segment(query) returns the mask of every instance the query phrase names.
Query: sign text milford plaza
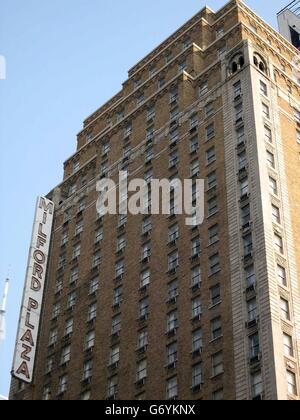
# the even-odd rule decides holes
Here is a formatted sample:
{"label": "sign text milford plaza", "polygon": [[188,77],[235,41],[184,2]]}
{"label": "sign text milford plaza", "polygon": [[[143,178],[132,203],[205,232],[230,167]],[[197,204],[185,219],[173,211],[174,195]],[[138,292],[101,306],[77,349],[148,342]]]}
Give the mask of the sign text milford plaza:
{"label": "sign text milford plaza", "polygon": [[30,250],[24,291],[15,352],[12,372],[13,376],[27,383],[31,383],[32,379],[40,319],[48,256],[54,212],[54,204],[50,201],[43,197],[39,197],[37,203]]}

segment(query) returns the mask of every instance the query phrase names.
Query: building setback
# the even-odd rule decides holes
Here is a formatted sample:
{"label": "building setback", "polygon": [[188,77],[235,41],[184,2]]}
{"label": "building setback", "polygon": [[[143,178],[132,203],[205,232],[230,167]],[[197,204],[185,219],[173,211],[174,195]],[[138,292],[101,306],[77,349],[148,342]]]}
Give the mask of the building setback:
{"label": "building setback", "polygon": [[[241,1],[232,0],[216,13],[206,7],[130,70],[128,78],[120,92],[85,120],[83,130],[78,134],[77,152],[64,163],[64,181],[47,196],[55,203],[54,225],[33,383],[28,386],[12,379],[11,399],[74,399],[220,400],[299,399],[300,323],[300,296],[299,292],[300,248],[299,186],[300,120],[299,86],[294,80],[292,63],[298,52],[291,44],[275,31]],[[105,176],[117,180],[120,169],[129,171],[129,178],[206,179],[205,222],[195,229],[185,225],[185,216],[98,216],[96,210],[96,181]]]}

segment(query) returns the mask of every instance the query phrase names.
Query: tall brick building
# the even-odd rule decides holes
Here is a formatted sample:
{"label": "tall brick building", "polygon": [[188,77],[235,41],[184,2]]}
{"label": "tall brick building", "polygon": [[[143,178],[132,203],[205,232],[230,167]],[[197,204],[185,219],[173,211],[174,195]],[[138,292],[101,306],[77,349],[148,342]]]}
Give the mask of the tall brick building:
{"label": "tall brick building", "polygon": [[[299,399],[300,325],[300,242],[299,191],[300,171],[300,93],[292,63],[298,51],[242,2],[232,0],[216,13],[206,7],[130,70],[128,79],[119,93],[85,120],[83,130],[78,134],[77,152],[64,163],[64,181],[47,196],[55,203],[55,218],[33,384],[28,386],[12,379],[11,399],[129,399],[244,400]],[[117,180],[119,170],[128,170],[129,178],[201,178],[206,179],[205,205],[206,211],[204,224],[196,228],[185,226],[185,216],[98,216],[96,210],[96,181],[105,176]]]}

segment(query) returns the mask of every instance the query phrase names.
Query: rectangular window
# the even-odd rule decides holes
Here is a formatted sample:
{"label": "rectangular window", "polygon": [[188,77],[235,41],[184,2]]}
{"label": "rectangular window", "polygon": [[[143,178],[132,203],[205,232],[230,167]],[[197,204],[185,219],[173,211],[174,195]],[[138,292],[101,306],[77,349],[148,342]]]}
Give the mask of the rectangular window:
{"label": "rectangular window", "polygon": [[156,111],[154,106],[150,107],[147,111],[147,121],[153,120],[154,119],[156,115]]}
{"label": "rectangular window", "polygon": [[177,398],[178,396],[178,388],[177,377],[174,377],[168,380],[167,379],[167,383],[166,396],[167,400],[172,400]]}
{"label": "rectangular window", "polygon": [[216,340],[222,337],[222,322],[221,317],[219,317],[211,321],[211,334],[212,340]]}
{"label": "rectangular window", "polygon": [[57,328],[50,330],[49,341],[49,346],[53,346],[57,343],[58,339],[58,330]]}
{"label": "rectangular window", "polygon": [[167,347],[167,364],[168,366],[177,362],[177,342],[173,343],[168,346]]}
{"label": "rectangular window", "polygon": [[219,239],[218,235],[219,233],[219,228],[218,224],[216,224],[208,229],[208,244],[211,245],[215,244]]}
{"label": "rectangular window", "polygon": [[84,226],[84,222],[82,220],[78,222],[77,223],[75,227],[75,236],[76,236],[80,235],[83,231]]}
{"label": "rectangular window", "polygon": [[206,133],[206,141],[208,141],[214,138],[215,136],[215,130],[213,122],[212,124],[211,124],[207,127],[205,131]]}
{"label": "rectangular window", "polygon": [[133,128],[131,123],[129,123],[124,130],[124,138],[126,138],[130,136],[132,134]]}
{"label": "rectangular window", "polygon": [[169,301],[173,299],[176,299],[178,295],[178,284],[177,280],[175,280],[168,284],[168,297]]}
{"label": "rectangular window", "polygon": [[212,275],[218,273],[220,270],[220,261],[219,254],[216,254],[209,258],[209,260],[210,274]]}
{"label": "rectangular window", "polygon": [[147,287],[150,283],[150,269],[143,271],[140,276],[140,287],[143,288]]}
{"label": "rectangular window", "polygon": [[197,329],[199,330],[194,331],[192,335],[192,349],[193,353],[200,352],[202,351],[203,345],[203,334],[201,329]]}
{"label": "rectangular window", "polygon": [[118,315],[114,317],[113,316],[112,323],[112,334],[119,334],[121,330],[121,317],[122,316]]}
{"label": "rectangular window", "polygon": [[212,197],[208,202],[208,217],[210,217],[214,215],[218,212],[218,201],[217,197]]}
{"label": "rectangular window", "polygon": [[72,309],[76,305],[77,297],[77,293],[75,292],[73,292],[69,294],[67,298],[67,309]]}
{"label": "rectangular window", "polygon": [[142,231],[142,233],[145,234],[150,232],[152,228],[152,222],[150,217],[148,217],[143,220]]}
{"label": "rectangular window", "polygon": [[216,187],[217,185],[217,176],[215,171],[213,172],[211,172],[207,177],[207,189],[209,190]]}
{"label": "rectangular window", "polygon": [[246,178],[240,182],[240,194],[241,198],[247,197],[249,194],[249,182],[248,178]]}
{"label": "rectangular window", "polygon": [[273,222],[278,223],[276,224],[281,224],[280,210],[277,206],[273,205],[272,206],[272,214]]}
{"label": "rectangular window", "polygon": [[289,321],[291,320],[290,311],[289,302],[286,300],[282,298],[281,297],[280,302],[281,318],[284,320]]}
{"label": "rectangular window", "polygon": [[213,306],[217,305],[221,303],[221,290],[220,285],[213,286],[215,287],[210,288],[210,298],[211,306]]}
{"label": "rectangular window", "polygon": [[144,261],[150,258],[151,256],[151,243],[149,242],[145,244],[142,247],[142,257],[141,255],[142,261]]}
{"label": "rectangular window", "polygon": [[125,249],[126,245],[126,239],[125,235],[123,235],[117,238],[117,252],[121,252]]}
{"label": "rectangular window", "polygon": [[101,252],[99,251],[100,252],[96,252],[93,256],[92,264],[92,268],[98,268],[101,263]]}
{"label": "rectangular window", "polygon": [[95,244],[98,244],[102,242],[103,238],[103,228],[100,228],[96,231],[95,236]]}
{"label": "rectangular window", "polygon": [[200,287],[201,281],[201,268],[202,267],[198,266],[194,268],[193,267],[192,274],[192,283],[191,281],[192,287]]}
{"label": "rectangular window", "polygon": [[285,287],[287,287],[287,280],[286,269],[280,265],[278,263],[277,268],[277,273],[279,284],[280,284]]}
{"label": "rectangular window", "polygon": [[142,319],[147,319],[149,316],[149,298],[145,298],[139,302],[139,318]]}
{"label": "rectangular window", "polygon": [[199,147],[199,142],[198,137],[193,137],[190,141],[190,149],[191,153],[194,153],[198,151]]}
{"label": "rectangular window", "polygon": [[143,380],[147,378],[147,360],[142,360],[144,361],[139,362],[137,366],[137,381],[139,381]]}
{"label": "rectangular window", "polygon": [[202,302],[201,298],[197,298],[192,301],[192,319],[199,318],[199,320],[202,314]]}
{"label": "rectangular window", "polygon": [[251,375],[252,389],[253,398],[256,398],[262,396],[263,392],[263,385],[262,374],[259,370],[259,372],[256,372]]}
{"label": "rectangular window", "polygon": [[238,82],[234,84],[233,88],[234,94],[234,98],[236,99],[240,97],[242,93],[241,83],[239,80]]}
{"label": "rectangular window", "polygon": [[270,111],[269,107],[265,104],[263,102],[262,106],[263,116],[268,119],[270,119]]}
{"label": "rectangular window", "polygon": [[140,332],[138,336],[138,350],[143,349],[148,346],[148,332],[144,330],[145,331]]}
{"label": "rectangular window", "polygon": [[201,252],[201,244],[200,237],[193,239],[192,242],[192,258],[195,258],[200,256]]}
{"label": "rectangular window", "polygon": [[213,163],[216,159],[216,156],[215,147],[214,147],[210,148],[210,149],[206,151],[206,164],[209,165]]}
{"label": "rectangular window", "polygon": [[168,237],[168,242],[171,243],[176,242],[178,240],[179,236],[179,228],[177,223],[169,228]]}
{"label": "rectangular window", "polygon": [[251,220],[251,218],[250,205],[245,205],[241,210],[241,217],[242,225],[243,227],[249,224]]}
{"label": "rectangular window", "polygon": [[247,160],[247,155],[245,151],[242,152],[238,154],[238,159],[239,169],[240,171],[244,170],[247,166],[248,161]]}
{"label": "rectangular window", "polygon": [[176,152],[174,152],[170,155],[169,160],[169,168],[173,168],[176,167],[177,164],[179,160],[178,155],[178,153]]}
{"label": "rectangular window", "polygon": [[202,363],[200,363],[192,367],[192,388],[196,388],[202,385],[203,383],[203,367]]}
{"label": "rectangular window", "polygon": [[277,181],[271,177],[269,177],[269,184],[272,195],[273,194],[277,196],[278,194],[278,192]]}
{"label": "rectangular window", "polygon": [[89,291],[90,295],[95,294],[99,288],[99,284],[100,282],[99,277],[96,277],[92,279],[90,283],[90,287]]}
{"label": "rectangular window", "polygon": [[289,371],[287,371],[287,377],[288,389],[288,393],[291,395],[297,396],[298,394],[297,389],[296,376],[293,372]]}
{"label": "rectangular window", "polygon": [[224,393],[223,389],[219,389],[221,390],[218,390],[214,392],[213,391],[213,396],[212,400],[217,401],[223,401],[224,399]]}
{"label": "rectangular window", "polygon": [[115,398],[117,394],[118,390],[118,378],[119,377],[115,376],[111,378],[108,383],[108,398]]}
{"label": "rectangular window", "polygon": [[257,303],[256,298],[253,299],[247,302],[248,318],[248,322],[251,322],[257,320],[258,315],[257,308]]}
{"label": "rectangular window", "polygon": [[110,353],[109,362],[110,366],[118,364],[118,363],[120,359],[120,347],[118,346],[112,348]]}
{"label": "rectangular window", "polygon": [[168,256],[168,270],[171,271],[176,270],[178,266],[178,252],[176,251]]}
{"label": "rectangular window", "polygon": [[59,394],[62,394],[66,392],[68,388],[68,377],[69,376],[65,375],[61,377],[60,376],[59,383]]}
{"label": "rectangular window", "polygon": [[244,254],[245,257],[249,256],[252,253],[253,249],[253,245],[252,234],[249,234],[243,238]]}
{"label": "rectangular window", "polygon": [[212,356],[212,376],[214,377],[224,373],[223,357],[223,353],[221,352],[218,353]]}
{"label": "rectangular window", "polygon": [[260,348],[259,335],[257,334],[255,334],[249,337],[249,343],[250,359],[257,359],[260,353]]}
{"label": "rectangular window", "polygon": [[105,142],[104,144],[103,142],[102,149],[102,156],[106,156],[110,151],[110,144],[109,142]]}
{"label": "rectangular window", "polygon": [[70,336],[73,332],[74,321],[73,318],[71,318],[67,320],[65,324],[64,336],[66,337]]}
{"label": "rectangular window", "polygon": [[283,335],[283,339],[284,351],[285,356],[292,357],[294,357],[293,342],[293,340],[291,336],[287,334],[284,333]]}
{"label": "rectangular window", "polygon": [[174,130],[170,132],[170,145],[172,146],[176,144],[178,142],[179,138],[179,134],[178,130]]}
{"label": "rectangular window", "polygon": [[199,95],[200,97],[204,96],[208,93],[209,89],[208,86],[208,82],[204,82],[199,88]]}
{"label": "rectangular window", "polygon": [[264,128],[265,140],[270,143],[272,143],[272,132],[270,128],[269,127],[265,125]]}
{"label": "rectangular window", "polygon": [[113,306],[120,306],[122,302],[122,288],[121,286],[115,289],[114,290]]}
{"label": "rectangular window", "polygon": [[127,221],[127,215],[125,214],[121,214],[120,216],[119,214],[118,224],[118,228],[122,228],[126,225]]}
{"label": "rectangular window", "polygon": [[115,266],[116,278],[122,277],[124,275],[125,269],[125,263],[122,259],[121,261],[118,261]]}
{"label": "rectangular window", "polygon": [[244,127],[241,127],[236,131],[237,135],[237,144],[240,145],[244,144],[245,140],[245,131]]}
{"label": "rectangular window", "polygon": [[190,167],[190,171],[191,177],[198,177],[200,172],[199,160],[195,160],[191,163]]}
{"label": "rectangular window", "polygon": [[64,231],[62,234],[61,241],[61,246],[63,246],[67,244],[68,242],[68,231]]}
{"label": "rectangular window", "polygon": [[207,118],[211,117],[214,113],[214,106],[213,102],[211,102],[205,106],[205,114],[206,118]]}
{"label": "rectangular window", "polygon": [[179,72],[185,71],[187,68],[187,63],[185,62],[183,62],[179,64],[178,67]]}
{"label": "rectangular window", "polygon": [[91,360],[84,363],[83,374],[83,378],[82,376],[83,381],[90,379],[92,376],[92,372],[93,362]]}
{"label": "rectangular window", "polygon": [[226,46],[224,46],[218,49],[218,55],[219,59],[223,60],[225,57],[227,50]]}
{"label": "rectangular window", "polygon": [[95,331],[90,331],[90,332],[86,334],[85,343],[85,350],[89,350],[93,348],[95,344]]}
{"label": "rectangular window", "polygon": [[268,89],[266,84],[262,81],[260,81],[260,90],[261,94],[262,94],[267,97],[268,95]]}
{"label": "rectangular window", "polygon": [[174,311],[169,314],[168,313],[167,320],[167,332],[172,332],[172,331],[177,329],[178,325],[178,322],[177,311]]}
{"label": "rectangular window", "polygon": [[284,252],[283,240],[282,237],[277,234],[275,234],[274,237],[274,241],[275,249],[278,253],[283,254]]}
{"label": "rectangular window", "polygon": [[243,105],[242,103],[235,106],[235,118],[237,123],[242,121],[243,119]]}
{"label": "rectangular window", "polygon": [[93,304],[89,306],[88,310],[88,314],[87,321],[90,322],[94,321],[96,319],[97,313],[97,304]]}
{"label": "rectangular window", "polygon": [[269,167],[273,169],[275,169],[275,157],[273,153],[267,150],[267,162]]}
{"label": "rectangular window", "polygon": [[247,289],[250,288],[252,288],[256,283],[255,269],[253,264],[251,265],[245,269],[246,281],[246,285]]}

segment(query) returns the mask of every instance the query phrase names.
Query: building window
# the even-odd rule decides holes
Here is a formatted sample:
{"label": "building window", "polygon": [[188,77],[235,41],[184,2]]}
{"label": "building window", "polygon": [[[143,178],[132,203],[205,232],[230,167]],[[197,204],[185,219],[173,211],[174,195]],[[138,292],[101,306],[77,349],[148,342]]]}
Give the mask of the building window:
{"label": "building window", "polygon": [[178,89],[179,88],[175,87],[171,89],[170,94],[170,101],[171,105],[172,103],[176,103],[178,101],[179,95]]}
{"label": "building window", "polygon": [[268,95],[268,88],[266,84],[262,81],[260,81],[260,90],[261,94],[262,94],[267,97]]}
{"label": "building window", "polygon": [[142,360],[144,361],[139,362],[137,366],[137,381],[141,381],[146,379],[147,377],[147,360]]}
{"label": "building window", "polygon": [[219,389],[221,390],[218,390],[214,392],[213,391],[213,395],[212,400],[217,401],[223,401],[224,399],[224,393],[223,389]]}
{"label": "building window", "polygon": [[272,214],[273,222],[278,223],[276,224],[281,224],[281,221],[280,210],[277,206],[273,205],[272,206]]}
{"label": "building window", "polygon": [[245,141],[245,128],[243,127],[241,127],[236,131],[237,135],[237,144],[240,145],[244,143]]}
{"label": "building window", "polygon": [[247,289],[249,289],[255,286],[256,282],[255,269],[253,264],[250,265],[250,266],[245,269],[246,281],[246,285]]}
{"label": "building window", "polygon": [[110,151],[110,144],[109,142],[105,142],[104,144],[103,142],[102,149],[102,156],[106,156]]}
{"label": "building window", "polygon": [[137,104],[138,106],[142,104],[145,100],[145,96],[143,92],[139,94],[137,98]]}
{"label": "building window", "polygon": [[80,257],[81,251],[81,244],[79,243],[75,245],[73,249],[73,259],[76,259]]}
{"label": "building window", "polygon": [[211,102],[205,106],[205,114],[206,118],[207,118],[211,117],[214,113],[214,106],[213,102]]}
{"label": "building window", "polygon": [[82,219],[81,221],[77,222],[76,226],[75,227],[75,236],[76,236],[80,235],[83,231],[84,227],[84,223]]}
{"label": "building window", "polygon": [[204,96],[208,93],[209,89],[208,86],[208,82],[204,82],[199,88],[199,95],[200,97]]}
{"label": "building window", "polygon": [[143,234],[146,234],[150,232],[152,228],[152,222],[151,217],[148,217],[143,220],[142,231]]}
{"label": "building window", "polygon": [[238,123],[242,121],[243,119],[243,104],[241,103],[235,106],[235,115],[236,123]]}
{"label": "building window", "polygon": [[185,62],[181,62],[178,66],[179,73],[180,72],[185,71],[187,68],[187,63]]}
{"label": "building window", "polygon": [[194,331],[192,335],[192,349],[193,353],[199,352],[201,353],[203,346],[203,334],[201,329],[197,329],[199,330]]}
{"label": "building window", "polygon": [[221,303],[221,290],[220,285],[213,286],[215,287],[210,288],[210,298],[211,306],[215,306]]}
{"label": "building window", "polygon": [[71,346],[67,346],[65,347],[64,347],[61,354],[60,365],[64,365],[68,363],[70,361],[71,357]]}
{"label": "building window", "polygon": [[169,160],[169,168],[175,168],[179,161],[178,154],[177,152],[174,152],[170,155]]}
{"label": "building window", "polygon": [[200,318],[202,315],[202,302],[201,298],[197,298],[192,301],[192,319],[200,319]]}
{"label": "building window", "polygon": [[126,127],[124,131],[124,138],[126,138],[130,136],[132,134],[133,128],[131,123],[129,123]]}
{"label": "building window", "polygon": [[212,376],[214,377],[224,373],[223,357],[223,353],[221,352],[218,353],[212,356]]}
{"label": "building window", "polygon": [[207,189],[209,190],[216,187],[217,185],[217,176],[215,171],[211,172],[207,177]]}
{"label": "building window", "polygon": [[256,298],[254,298],[247,302],[248,320],[248,322],[256,321],[258,316],[257,307],[257,303]]}
{"label": "building window", "polygon": [[177,329],[178,327],[178,322],[177,311],[174,311],[169,314],[168,313],[167,320],[167,332],[171,332]]}
{"label": "building window", "polygon": [[241,190],[240,194],[241,198],[247,197],[249,194],[249,182],[248,178],[243,179],[240,183],[240,192]]}
{"label": "building window", "polygon": [[293,372],[289,371],[287,371],[287,377],[288,389],[288,393],[291,395],[297,396],[298,394],[297,389],[296,376]]}
{"label": "building window", "polygon": [[65,375],[59,378],[59,394],[62,394],[66,392],[68,388],[68,377],[69,376]]}
{"label": "building window", "polygon": [[74,292],[70,293],[67,298],[67,309],[73,309],[76,304],[77,298],[77,294],[74,290]]}
{"label": "building window", "polygon": [[253,249],[253,245],[252,234],[249,234],[243,238],[244,254],[245,257],[249,256],[252,253]]}
{"label": "building window", "polygon": [[116,307],[121,305],[122,301],[122,288],[121,286],[115,289],[114,290],[113,306],[115,306]]}
{"label": "building window", "polygon": [[144,261],[150,258],[151,256],[151,243],[149,242],[145,244],[142,247],[142,261]]}
{"label": "building window", "polygon": [[178,224],[176,224],[172,226],[169,228],[168,236],[168,240],[170,244],[171,243],[176,242],[179,237],[179,231]]}
{"label": "building window", "polygon": [[58,269],[60,270],[64,270],[66,263],[66,255],[65,253],[61,255],[60,255],[58,263]]}
{"label": "building window", "polygon": [[51,398],[51,387],[49,386],[45,386],[43,390],[43,398],[42,396],[43,401],[49,401]]}
{"label": "building window", "polygon": [[267,126],[264,126],[265,140],[270,143],[272,143],[273,139],[272,141],[272,133],[271,129]]}
{"label": "building window", "polygon": [[247,166],[247,155],[245,151],[242,152],[238,154],[238,159],[239,169],[240,171],[244,170]]}
{"label": "building window", "polygon": [[274,242],[275,248],[278,253],[283,254],[284,252],[283,241],[282,237],[277,234],[275,234],[274,237]]}
{"label": "building window", "polygon": [[212,197],[208,202],[208,217],[210,217],[214,215],[218,212],[218,201],[217,197]]}
{"label": "building window", "polygon": [[147,111],[147,121],[153,120],[155,118],[156,114],[155,106],[150,107]]}
{"label": "building window", "polygon": [[200,256],[201,252],[201,244],[200,237],[198,237],[193,240],[192,241],[192,258],[196,258]]}
{"label": "building window", "polygon": [[120,260],[122,261],[118,261],[115,266],[116,278],[119,278],[123,276],[125,271],[125,264],[124,260]]}
{"label": "building window", "polygon": [[177,377],[173,377],[167,381],[167,385],[166,396],[167,400],[172,400],[177,398],[178,396],[178,386]]}
{"label": "building window", "polygon": [[74,321],[73,318],[71,318],[67,320],[65,324],[64,336],[66,337],[70,336],[73,332]]}
{"label": "building window", "polygon": [[114,317],[113,316],[112,323],[112,334],[119,334],[121,330],[121,317],[122,316],[118,315]]}
{"label": "building window", "polygon": [[148,345],[148,332],[144,330],[145,331],[141,331],[138,336],[138,350],[146,348]]}
{"label": "building window", "polygon": [[170,272],[177,269],[178,265],[178,251],[174,252],[168,256],[168,271]]}
{"label": "building window", "polygon": [[260,351],[260,344],[259,337],[258,333],[249,337],[249,345],[250,355],[250,359],[256,359],[259,357]]}
{"label": "building window", "polygon": [[216,158],[215,147],[214,147],[210,148],[210,149],[206,151],[206,164],[209,165],[213,163],[214,161],[215,163]]}
{"label": "building window", "polygon": [[218,273],[220,270],[220,261],[219,254],[216,254],[209,258],[210,275],[212,275]]}
{"label": "building window", "polygon": [[139,302],[139,318],[145,320],[143,319],[147,319],[149,316],[149,298],[145,298]]}
{"label": "building window", "polygon": [[287,280],[286,269],[280,265],[278,263],[277,268],[277,274],[279,282],[282,286],[287,287]]}
{"label": "building window", "polygon": [[270,189],[272,194],[277,196],[278,194],[278,192],[277,181],[271,177],[269,177],[269,183]]}
{"label": "building window", "polygon": [[226,46],[224,46],[218,49],[218,56],[220,60],[223,60],[225,57],[227,50]]}
{"label": "building window", "polygon": [[170,144],[171,146],[175,145],[178,141],[179,139],[179,135],[178,130],[172,130],[170,133]]}
{"label": "building window", "polygon": [[99,251],[94,254],[92,264],[92,268],[96,268],[100,266],[101,262],[101,252]]}
{"label": "building window", "polygon": [[273,153],[269,151],[267,151],[267,162],[270,168],[275,169],[275,157]]}
{"label": "building window", "polygon": [[120,347],[118,346],[116,346],[112,348],[110,352],[109,363],[110,366],[117,365],[119,363],[120,357]]}
{"label": "building window", "polygon": [[88,309],[88,314],[87,321],[90,322],[96,319],[97,313],[97,305],[96,303],[91,305],[90,305]]}
{"label": "building window", "polygon": [[177,280],[175,280],[168,284],[168,298],[170,302],[172,299],[176,299],[178,295],[178,284]]}
{"label": "building window", "polygon": [[88,391],[84,392],[81,396],[81,400],[84,401],[89,401],[91,398],[91,391]]}
{"label": "building window", "polygon": [[294,357],[293,342],[293,340],[291,336],[287,334],[284,333],[283,335],[283,339],[284,351],[285,356],[290,357]]}
{"label": "building window", "polygon": [[46,364],[46,374],[50,374],[53,371],[54,365],[55,360],[54,357],[49,357],[48,359],[47,357]]}
{"label": "building window", "polygon": [[221,317],[219,317],[211,321],[211,332],[212,340],[216,340],[222,337],[222,322]]}
{"label": "building window", "polygon": [[203,384],[203,367],[202,363],[198,363],[197,365],[193,366],[192,371],[192,387],[193,389],[199,387]]}
{"label": "building window", "polygon": [[244,227],[250,223],[251,221],[251,216],[250,205],[248,204],[241,209],[241,213],[242,225]]}
{"label": "building window", "polygon": [[117,237],[117,252],[121,252],[125,249],[126,245],[126,239],[125,235],[124,235]]}
{"label": "building window", "polygon": [[76,183],[72,184],[71,184],[69,188],[69,197],[76,193],[77,187]]}
{"label": "building window", "polygon": [[216,32],[216,36],[217,38],[221,38],[223,36],[225,32],[224,27],[221,27],[217,29]]}
{"label": "building window", "polygon": [[191,153],[194,153],[198,151],[199,147],[199,141],[197,136],[195,137],[193,137],[190,141],[190,149]]}
{"label": "building window", "polygon": [[85,343],[85,350],[89,350],[93,348],[94,348],[95,342],[95,331],[90,331],[90,332],[86,334]]}
{"label": "building window", "polygon": [[194,268],[193,267],[192,274],[192,287],[200,287],[201,281],[201,268],[202,267],[198,266]]}
{"label": "building window", "polygon": [[262,374],[259,370],[259,372],[256,372],[251,375],[252,388],[252,392],[253,396],[254,399],[262,396],[263,392],[263,385]]}
{"label": "building window", "polygon": [[265,118],[270,119],[270,110],[269,106],[264,103],[262,105],[262,109],[263,115]]}
{"label": "building window", "polygon": [[291,320],[290,311],[289,302],[286,300],[282,298],[281,297],[280,302],[281,318],[284,320],[289,321]]}
{"label": "building window", "polygon": [[254,54],[253,61],[255,66],[261,71],[266,74],[267,74],[267,67],[263,60],[258,54]]}
{"label": "building window", "polygon": [[236,99],[240,97],[242,95],[242,91],[241,82],[239,81],[233,85],[234,98]]}
{"label": "building window", "polygon": [[56,294],[61,292],[63,289],[63,278],[59,278],[61,277],[57,278],[56,283],[55,292]]}
{"label": "building window", "polygon": [[58,330],[57,328],[50,330],[49,341],[49,346],[53,346],[57,343],[58,339]]}
{"label": "building window", "polygon": [[215,130],[213,122],[212,124],[211,124],[207,127],[205,131],[206,131],[206,141],[208,141],[214,138],[215,136]]}
{"label": "building window", "polygon": [[141,273],[140,280],[140,287],[143,288],[147,287],[150,283],[150,270],[148,270],[150,269],[146,270]]}
{"label": "building window", "polygon": [[161,78],[159,81],[159,87],[160,89],[163,88],[166,83],[166,82],[165,78]]}
{"label": "building window", "polygon": [[183,44],[183,48],[184,50],[190,47],[191,46],[191,42],[190,37],[189,39],[188,37],[184,39]]}
{"label": "building window", "polygon": [[199,162],[198,160],[194,160],[191,164],[190,167],[190,171],[191,177],[198,177],[200,172]]}
{"label": "building window", "polygon": [[108,387],[108,398],[115,398],[117,394],[118,388],[118,379],[116,375],[109,380]]}
{"label": "building window", "polygon": [[169,366],[176,363],[178,359],[177,356],[177,342],[173,343],[168,346],[167,347],[167,365]]}

